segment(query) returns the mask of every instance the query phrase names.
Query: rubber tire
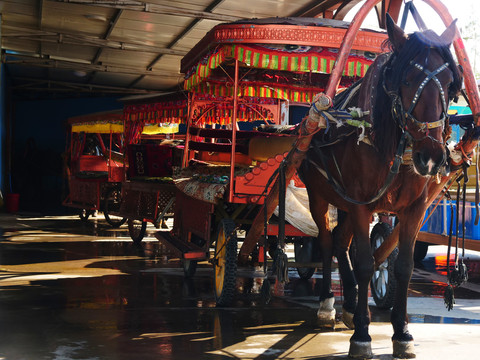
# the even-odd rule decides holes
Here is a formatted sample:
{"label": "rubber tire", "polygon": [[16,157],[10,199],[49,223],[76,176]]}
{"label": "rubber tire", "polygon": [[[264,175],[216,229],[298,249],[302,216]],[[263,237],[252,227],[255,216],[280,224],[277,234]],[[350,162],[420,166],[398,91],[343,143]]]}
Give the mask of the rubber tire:
{"label": "rubber tire", "polygon": [[[120,207],[120,196],[116,195],[115,193],[121,194],[121,190],[117,188],[112,188],[108,190],[104,200],[104,215],[105,219],[112,227],[117,228],[124,224],[127,220],[126,218],[110,217],[110,211],[114,211],[118,212]],[[110,199],[115,199],[111,202]],[[114,200],[117,199],[117,201]]]}
{"label": "rubber tire", "polygon": [[[394,267],[395,261],[398,255],[398,248],[395,248],[385,261],[379,267],[379,269],[374,272],[371,282],[371,292],[377,308],[382,309],[390,309],[394,303],[396,287],[396,282],[394,272]],[[391,233],[393,229],[388,223],[377,223],[371,231],[370,240],[371,242],[372,254]]]}
{"label": "rubber tire", "polygon": [[414,261],[418,263],[424,260],[428,252],[429,243],[424,242],[420,241],[417,241],[415,245],[414,252]]}
{"label": "rubber tire", "polygon": [[[236,286],[237,258],[237,238],[235,230],[235,224],[233,220],[229,219],[222,219],[219,226],[215,243],[214,262],[214,282],[215,298],[217,306],[221,307],[230,305],[234,299]],[[226,244],[226,241],[230,235],[230,239]]]}
{"label": "rubber tire", "polygon": [[184,275],[186,278],[190,278],[194,276],[196,272],[197,266],[197,261],[195,260],[188,260],[184,259],[183,262]]}
{"label": "rubber tire", "polygon": [[127,224],[128,222],[128,226],[129,234],[131,238],[136,245],[140,244],[144,237],[145,236],[147,223],[144,221],[136,220],[128,219]]}
{"label": "rubber tire", "polygon": [[93,212],[92,210],[82,209],[81,208],[79,215],[80,219],[85,222],[87,221],[90,216]]}
{"label": "rubber tire", "polygon": [[[295,262],[314,262],[314,238],[304,238],[294,242]],[[316,268],[297,267],[297,272],[300,278],[306,280],[310,279],[314,275]]]}

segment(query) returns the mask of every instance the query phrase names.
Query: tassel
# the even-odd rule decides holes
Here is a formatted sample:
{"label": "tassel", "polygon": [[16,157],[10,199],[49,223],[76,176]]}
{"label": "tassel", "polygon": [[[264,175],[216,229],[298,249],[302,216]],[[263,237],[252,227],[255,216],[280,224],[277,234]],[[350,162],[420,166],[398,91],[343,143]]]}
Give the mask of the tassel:
{"label": "tassel", "polygon": [[447,310],[449,311],[453,309],[453,305],[455,304],[454,291],[453,287],[449,284],[445,289],[444,296],[444,300]]}
{"label": "tassel", "polygon": [[269,303],[271,299],[270,283],[267,277],[264,278],[261,290],[261,296],[262,300],[265,305]]}
{"label": "tassel", "polygon": [[466,266],[463,262],[463,259],[461,263],[456,265],[454,269],[452,270],[450,275],[448,279],[449,284],[451,284],[456,287],[460,286],[468,280],[468,270]]}

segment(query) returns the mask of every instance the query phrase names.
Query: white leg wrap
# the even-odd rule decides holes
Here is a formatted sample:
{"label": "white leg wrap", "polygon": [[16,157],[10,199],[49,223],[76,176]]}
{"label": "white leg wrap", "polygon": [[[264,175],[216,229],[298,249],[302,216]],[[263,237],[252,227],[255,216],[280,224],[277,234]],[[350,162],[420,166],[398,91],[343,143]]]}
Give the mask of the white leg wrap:
{"label": "white leg wrap", "polygon": [[335,322],[335,319],[336,311],[333,305],[334,305],[335,298],[331,296],[331,298],[324,299],[326,300],[320,302],[320,306],[318,311],[317,312],[317,317],[321,325],[327,325],[334,326]]}

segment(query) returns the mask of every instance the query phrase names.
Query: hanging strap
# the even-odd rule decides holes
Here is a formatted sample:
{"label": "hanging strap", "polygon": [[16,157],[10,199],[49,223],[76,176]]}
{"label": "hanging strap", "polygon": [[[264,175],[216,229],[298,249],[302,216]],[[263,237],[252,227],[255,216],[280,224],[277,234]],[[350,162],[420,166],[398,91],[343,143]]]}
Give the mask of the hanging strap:
{"label": "hanging strap", "polygon": [[414,4],[413,1],[410,1],[405,3],[404,11],[402,16],[401,25],[400,25],[402,29],[405,29],[408,13],[409,12],[411,13],[414,20],[418,27],[420,31],[425,31],[427,28],[424,22]]}
{"label": "hanging strap", "polygon": [[[451,207],[450,224],[447,257],[447,286],[445,290],[444,297],[445,304],[448,310],[450,311],[455,303],[454,294],[454,287],[460,286],[468,280],[468,270],[464,262],[465,250],[465,234],[466,230],[465,221],[466,199],[466,184],[468,181],[467,167],[465,163],[463,167],[463,174],[456,179],[457,183],[456,210],[455,233],[455,266],[453,270],[450,270],[450,256],[452,243],[453,223],[453,203]],[[461,224],[462,228],[462,255],[461,262],[458,261],[458,250],[460,203],[460,183],[463,178],[462,195],[462,220]]]}

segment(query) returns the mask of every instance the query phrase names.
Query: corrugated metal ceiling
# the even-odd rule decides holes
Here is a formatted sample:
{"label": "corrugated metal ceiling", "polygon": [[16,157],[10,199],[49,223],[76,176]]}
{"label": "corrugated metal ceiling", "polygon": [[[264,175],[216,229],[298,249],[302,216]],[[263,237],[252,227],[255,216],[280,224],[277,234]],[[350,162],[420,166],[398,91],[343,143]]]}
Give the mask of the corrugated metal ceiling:
{"label": "corrugated metal ceiling", "polygon": [[180,72],[180,60],[216,24],[248,18],[280,17],[291,16],[330,17],[338,7],[344,11],[337,11],[336,18],[341,19],[349,9],[361,0],[192,0],[152,0],[148,2],[125,0],[4,0],[0,2],[1,21],[2,57],[12,90],[17,94],[75,94],[136,94],[167,91],[181,88],[183,76]]}

